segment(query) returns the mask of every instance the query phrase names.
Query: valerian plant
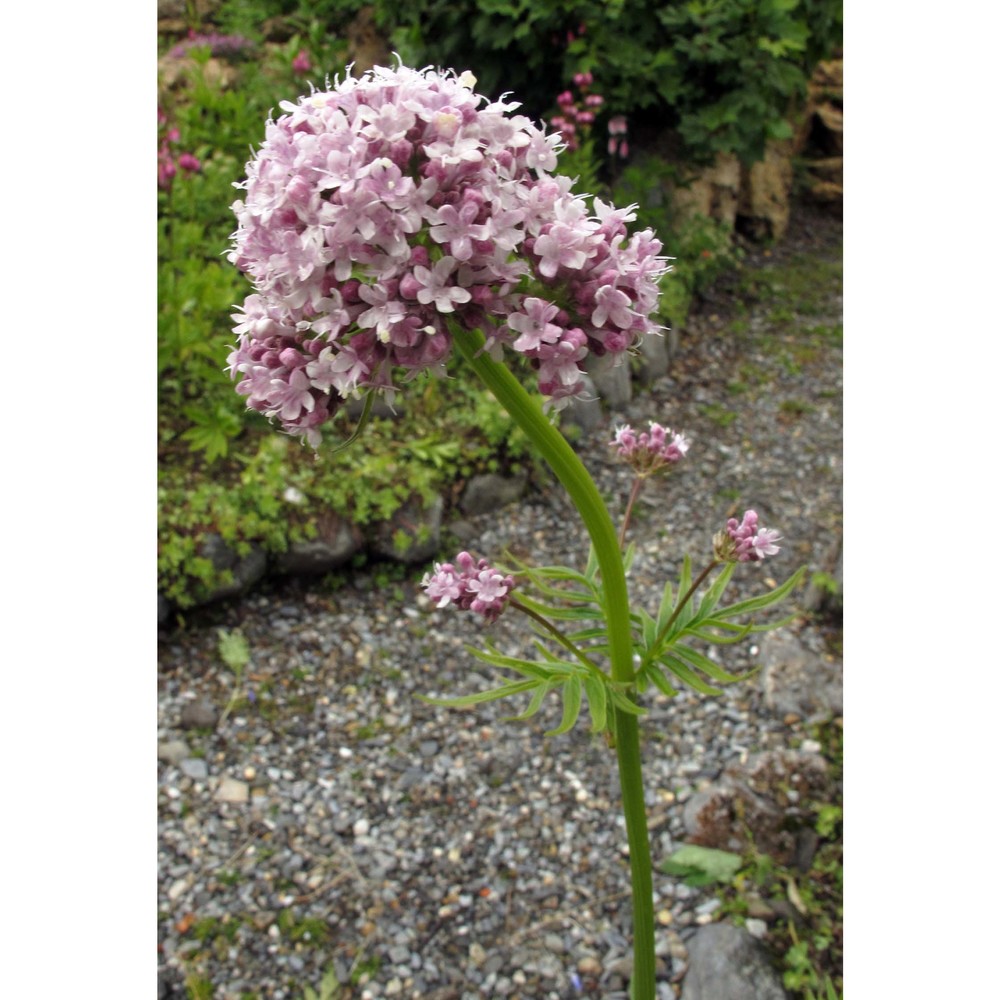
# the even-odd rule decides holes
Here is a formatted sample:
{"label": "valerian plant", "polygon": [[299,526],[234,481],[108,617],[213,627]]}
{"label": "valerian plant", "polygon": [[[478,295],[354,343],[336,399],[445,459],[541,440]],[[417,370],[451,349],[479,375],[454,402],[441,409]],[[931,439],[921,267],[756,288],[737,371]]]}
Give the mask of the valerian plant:
{"label": "valerian plant", "polygon": [[617,753],[632,875],[634,958],[631,988],[634,1000],[651,1000],[656,995],[652,876],[643,792],[639,730],[643,694],[651,687],[670,696],[681,682],[709,695],[739,678],[718,666],[698,646],[731,643],[771,626],[758,618],[791,592],[802,572],[765,596],[725,605],[722,597],[738,563],[759,561],[778,552],[778,533],[760,526],[753,510],[721,529],[699,574],[686,558],[676,585],[667,583],[656,617],[631,605],[625,577],[635,545],[626,543],[630,511],[643,481],[674,466],[688,451],[686,438],[654,423],[646,433],[620,427],[612,443],[637,476],[622,526],[618,530],[582,461],[519,380],[510,361],[520,354],[536,370],[538,391],[556,408],[584,390],[582,362],[593,355],[603,364],[621,364],[642,337],[660,332],[653,318],[668,260],[651,230],[628,234],[634,207],[622,209],[571,192],[571,180],[555,173],[562,137],[544,131],[505,99],[492,102],[474,92],[473,75],[397,66],[350,77],[282,106],[283,115],[267,123],[265,142],[247,168],[231,259],[255,284],[236,318],[237,342],[228,367],[248,405],[319,450],[348,398],[364,396],[366,404],[351,441],[363,426],[375,392],[391,397],[419,373],[444,373],[456,354],[485,383],[566,488],[591,539],[585,570],[519,564],[506,569],[465,552],[425,576],[426,593],[440,607],[455,606],[489,622],[511,609],[527,617],[534,631],[533,658],[504,655],[488,644],[474,654],[514,677],[494,689],[436,702],[458,706],[529,694],[524,719],[536,712],[551,691],[562,698],[562,719],[552,734],[565,733],[576,723],[586,699],[590,723]]}

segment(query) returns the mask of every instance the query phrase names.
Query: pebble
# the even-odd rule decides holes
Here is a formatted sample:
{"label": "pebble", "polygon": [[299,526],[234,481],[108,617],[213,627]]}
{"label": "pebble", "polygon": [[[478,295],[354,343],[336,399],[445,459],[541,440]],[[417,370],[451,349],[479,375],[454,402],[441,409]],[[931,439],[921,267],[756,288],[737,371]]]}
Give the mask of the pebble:
{"label": "pebble", "polygon": [[[386,588],[369,567],[338,589],[289,582],[214,608],[161,639],[158,717],[160,970],[178,996],[190,968],[213,984],[216,995],[300,999],[332,968],[355,996],[471,1000],[481,996],[623,1000],[631,967],[629,881],[614,754],[582,724],[565,736],[545,736],[561,719],[560,701],[550,694],[533,720],[510,722],[529,699],[487,702],[457,711],[420,701],[419,695],[459,696],[487,690],[501,674],[468,654],[463,644],[485,637],[507,656],[525,650],[525,623],[508,614],[477,634],[466,617],[420,599],[419,572]],[[685,429],[692,449],[672,476],[647,482],[634,521],[639,546],[629,579],[636,600],[655,613],[665,577],[679,572],[679,552],[699,552],[734,502],[719,492],[746,489],[788,541],[768,571],[778,580],[827,545],[840,513],[841,483],[824,456],[839,453],[839,368],[791,375],[765,350],[743,343],[737,362],[727,338],[691,336],[663,384],[636,395],[614,419],[642,427],[651,419]],[[747,682],[712,699],[684,690],[674,698],[649,699],[643,758],[656,864],[684,841],[683,804],[743,753],[787,747],[805,728],[769,712],[757,682]],[[478,557],[509,550],[540,565],[580,564],[579,531],[565,529],[573,515],[566,499],[542,476],[518,504],[465,519],[463,545]],[[675,996],[668,979],[679,976],[687,957],[682,935],[719,918],[712,892],[656,874],[658,953],[666,961],[657,996]],[[232,674],[217,658],[219,628],[241,628],[252,650],[255,691],[268,690],[268,711],[217,719],[232,689]],[[575,442],[617,518],[629,494],[628,472],[609,455],[607,418]],[[830,419],[799,418],[793,434],[775,418],[776,397],[813,399],[820,391]],[[188,914],[241,921],[233,939],[198,940],[176,928]],[[768,391],[726,395],[737,363],[772,373]],[[721,664],[736,673],[758,665],[746,644],[722,648]],[[721,400],[746,416],[722,428],[705,417],[703,408]],[[760,574],[737,572],[727,599],[758,594]],[[330,929],[310,940],[296,932],[308,919]],[[689,369],[696,371],[704,402],[691,398]],[[213,795],[198,785],[208,774],[221,776]],[[768,928],[761,913],[746,920],[750,932]],[[759,428],[748,452],[745,427]]]}
{"label": "pebble", "polygon": [[220,802],[239,804],[246,803],[249,798],[249,786],[246,782],[228,777],[223,777],[215,794],[215,799]]}

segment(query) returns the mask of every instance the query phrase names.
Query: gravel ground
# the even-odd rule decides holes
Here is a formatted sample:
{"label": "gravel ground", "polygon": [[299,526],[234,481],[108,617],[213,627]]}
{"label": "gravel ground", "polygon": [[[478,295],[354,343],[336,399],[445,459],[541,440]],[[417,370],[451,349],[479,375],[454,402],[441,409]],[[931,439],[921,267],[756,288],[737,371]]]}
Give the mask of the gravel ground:
{"label": "gravel ground", "polygon": [[[417,694],[468,694],[489,687],[496,677],[462,648],[475,624],[469,616],[429,606],[414,579],[388,583],[373,569],[337,590],[297,583],[268,587],[240,601],[203,611],[161,635],[159,698],[159,995],[208,997],[298,999],[331,968],[342,983],[340,998],[625,997],[630,951],[629,877],[614,755],[582,725],[563,737],[544,737],[561,715],[555,699],[529,723],[504,722],[512,706],[494,703],[460,711],[425,704]],[[579,451],[617,513],[628,496],[629,476],[607,449],[612,422],[657,420],[687,433],[692,450],[673,476],[647,484],[635,516],[633,536],[643,541],[630,577],[634,595],[654,609],[665,577],[675,577],[684,552],[707,558],[713,534],[728,516],[752,506],[787,539],[780,557],[737,572],[735,591],[758,592],[768,577],[783,579],[802,563],[822,568],[841,524],[841,350],[837,339],[814,332],[842,321],[840,288],[818,288],[805,316],[760,303],[740,309],[731,289],[704,302],[684,333],[671,371],[601,430],[579,441]],[[786,747],[806,734],[802,722],[769,714],[757,685],[749,682],[712,699],[690,692],[652,701],[645,727],[644,773],[655,866],[684,841],[683,803],[728,764],[758,750]],[[580,562],[580,532],[562,492],[541,484],[521,503],[455,525],[456,532],[476,555],[513,554],[543,563]],[[662,998],[679,995],[688,929],[712,919],[712,895],[655,876]],[[839,260],[841,222],[803,208],[781,248],[751,253],[743,277],[801,258]],[[251,659],[230,712],[235,677],[218,655],[218,629],[240,627],[249,642]],[[501,648],[523,649],[524,623],[509,614],[488,631]],[[727,669],[751,667],[758,649],[748,644],[726,650]],[[816,624],[792,625],[816,649],[825,641]]]}

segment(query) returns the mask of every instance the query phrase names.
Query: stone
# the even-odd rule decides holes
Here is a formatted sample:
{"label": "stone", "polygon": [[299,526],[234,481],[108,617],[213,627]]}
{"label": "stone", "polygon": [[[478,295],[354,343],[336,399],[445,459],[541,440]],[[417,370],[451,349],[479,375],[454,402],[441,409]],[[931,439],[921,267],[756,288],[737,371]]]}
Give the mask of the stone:
{"label": "stone", "polygon": [[584,373],[581,380],[584,387],[580,394],[571,398],[561,413],[561,424],[574,426],[583,432],[587,432],[595,430],[603,425],[605,420],[597,389],[592,378]]}
{"label": "stone", "polygon": [[185,729],[202,728],[214,728],[218,720],[218,712],[214,704],[207,698],[202,697],[187,703],[182,710],[180,720],[180,726]]}
{"label": "stone", "polygon": [[793,634],[782,631],[767,633],[760,646],[761,680],[766,705],[777,715],[799,715],[806,718],[827,718],[843,715],[843,663],[830,656],[817,653],[809,649]]}
{"label": "stone", "polygon": [[597,357],[590,354],[585,360],[585,366],[605,407],[611,410],[621,410],[631,401],[632,395],[631,373],[628,358],[619,358],[616,362],[611,356]]}
{"label": "stone", "polygon": [[523,476],[509,478],[494,474],[484,474],[472,477],[467,484],[461,498],[460,508],[464,514],[471,516],[488,513],[520,499],[525,490],[526,480]]}
{"label": "stone", "polygon": [[277,572],[283,574],[308,575],[325,574],[347,563],[362,548],[363,536],[356,526],[332,513],[317,518],[317,536],[312,539],[292,543],[286,551],[275,558],[274,565]]}
{"label": "stone", "polygon": [[638,373],[639,380],[647,386],[668,373],[670,353],[668,349],[668,339],[666,333],[646,335],[639,344],[638,351],[639,362]]}
{"label": "stone", "polygon": [[772,141],[766,145],[764,159],[748,167],[744,165],[741,169],[740,199],[738,208],[739,226],[744,233],[759,241],[780,241],[788,227],[793,170],[791,159],[791,143]]}
{"label": "stone", "polygon": [[198,758],[188,758],[180,761],[180,770],[187,776],[195,780],[204,780],[208,775],[207,765],[204,759]]}
{"label": "stone", "polygon": [[676,213],[679,220],[693,220],[698,215],[721,222],[730,230],[734,229],[740,195],[741,173],[739,159],[733,154],[719,154],[710,166],[699,168],[681,166],[679,179],[665,185],[665,197],[669,198],[672,211]]}
{"label": "stone", "polygon": [[215,794],[216,801],[237,804],[246,804],[249,799],[249,786],[246,782],[228,777],[223,777],[220,782]]}
{"label": "stone", "polygon": [[182,760],[190,756],[190,749],[186,743],[182,740],[175,740],[165,742],[158,744],[157,759],[176,766]]}
{"label": "stone", "polygon": [[217,534],[211,533],[204,537],[200,546],[200,555],[210,561],[218,572],[222,573],[228,571],[231,575],[231,582],[219,584],[213,588],[205,599],[205,603],[226,599],[244,593],[264,576],[267,568],[267,557],[262,547],[250,544],[247,554],[241,555]]}
{"label": "stone", "polygon": [[425,505],[415,496],[397,510],[390,519],[375,526],[371,543],[372,550],[382,557],[406,564],[426,562],[439,552],[443,501],[441,495],[435,495],[431,502]]}
{"label": "stone", "polygon": [[681,1000],[788,1000],[788,995],[783,988],[780,975],[773,966],[766,950],[746,930],[722,923],[701,926],[688,943],[688,967],[682,983]]}
{"label": "stone", "polygon": [[799,817],[809,800],[825,800],[830,794],[830,782],[826,761],[817,754],[793,750],[775,750],[753,755],[744,765],[733,765],[726,769],[719,781],[696,793],[685,803],[683,818],[689,843],[742,854],[752,844],[756,850],[773,858],[781,864],[792,864],[808,845],[801,844],[790,828],[789,820]]}

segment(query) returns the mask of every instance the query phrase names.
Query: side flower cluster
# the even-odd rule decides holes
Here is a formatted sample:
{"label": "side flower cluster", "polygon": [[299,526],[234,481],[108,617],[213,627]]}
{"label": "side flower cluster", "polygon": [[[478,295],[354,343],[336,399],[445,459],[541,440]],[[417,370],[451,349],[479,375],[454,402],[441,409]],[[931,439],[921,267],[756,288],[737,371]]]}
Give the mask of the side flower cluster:
{"label": "side flower cluster", "polygon": [[724,531],[718,532],[713,539],[716,560],[727,562],[757,562],[780,551],[776,543],[782,539],[776,530],[758,527],[758,516],[754,510],[747,510],[744,514],[742,521],[730,518]]}
{"label": "side flower cluster", "polygon": [[362,390],[395,391],[397,376],[442,368],[451,351],[451,329],[482,329],[495,359],[507,348],[529,357],[537,371],[540,391],[557,403],[583,390],[581,362],[590,354],[620,359],[643,335],[660,329],[650,320],[658,299],[658,279],[668,268],[650,229],[629,237],[625,224],[636,216],[594,199],[591,213],[565,177],[553,176],[561,139],[513,112],[519,105],[474,94],[472,75],[400,68],[374,70],[281,106],[285,114],[267,125],[265,143],[247,167],[244,198],[233,205],[239,223],[230,258],[256,286],[235,318],[238,341],[227,366],[248,404],[314,445],[344,399]]}
{"label": "side flower cluster", "polygon": [[435,564],[434,573],[425,575],[421,584],[439,609],[451,603],[464,610],[470,610],[482,615],[490,622],[495,621],[505,609],[514,585],[513,577],[501,574],[484,559],[477,561],[467,552],[462,551],[456,558],[457,567],[451,563]]}
{"label": "side flower cluster", "polygon": [[634,469],[636,475],[646,478],[679,461],[688,452],[689,444],[682,434],[674,432],[669,428],[650,421],[649,432],[642,432],[637,435],[629,425],[617,427],[614,440],[610,442],[610,446],[617,448],[618,455]]}

